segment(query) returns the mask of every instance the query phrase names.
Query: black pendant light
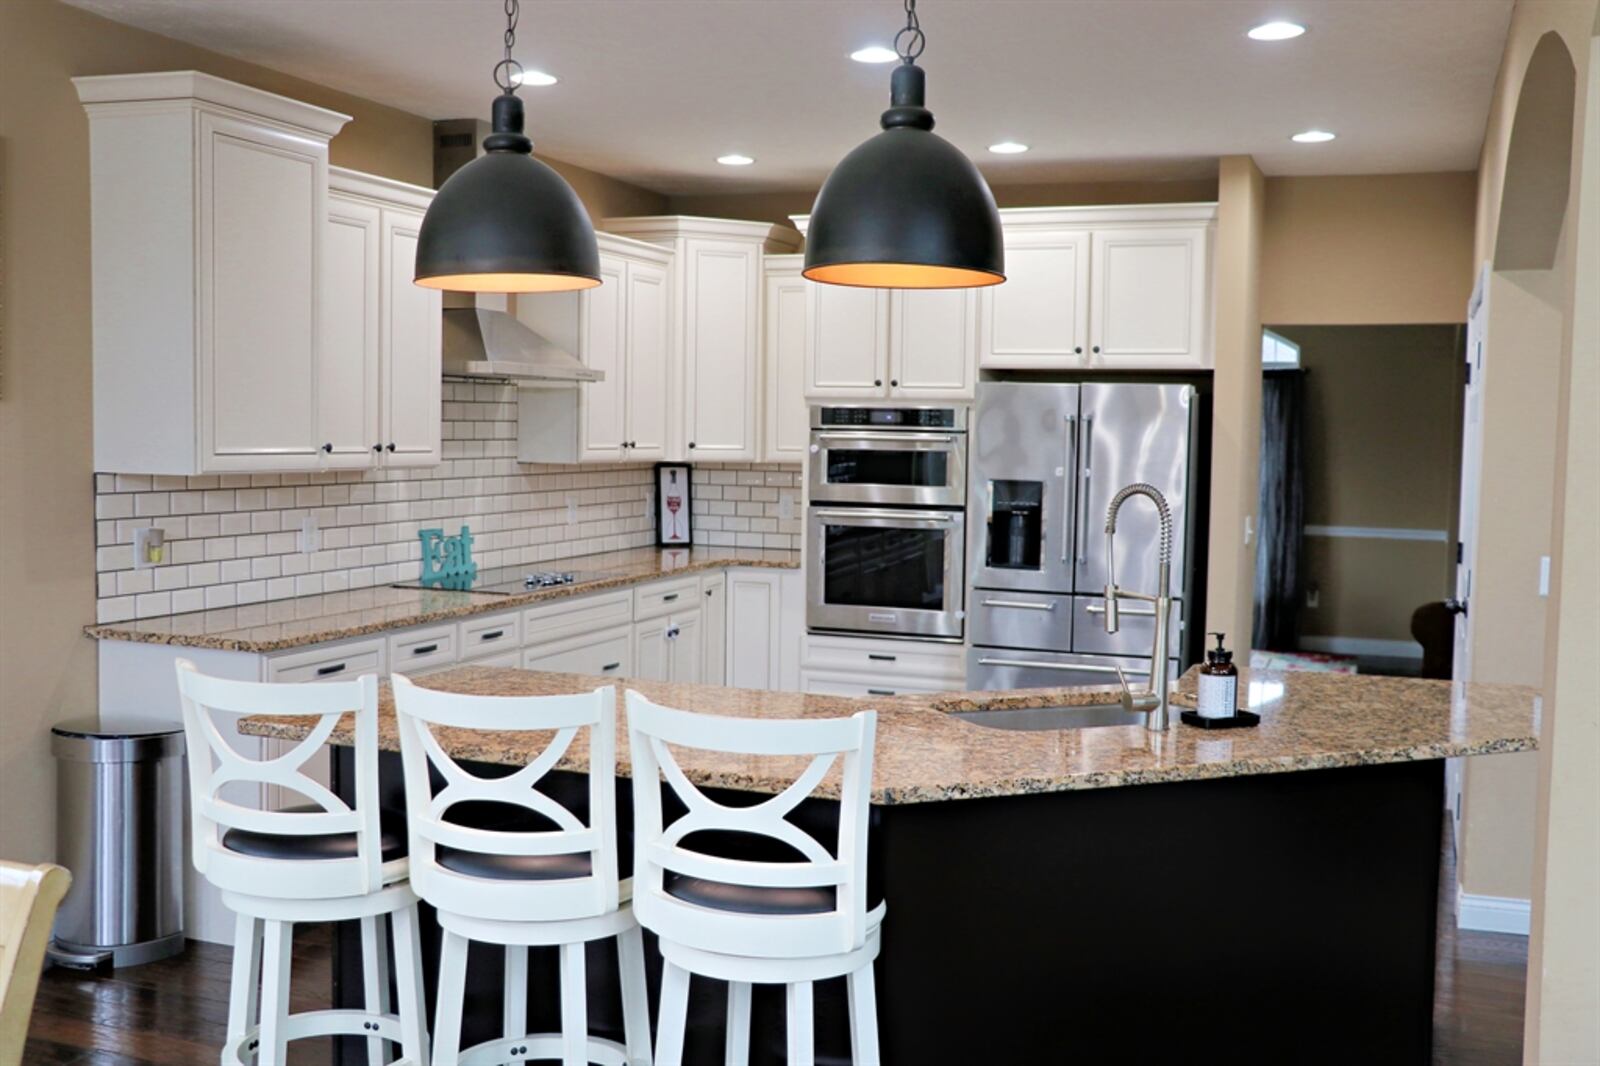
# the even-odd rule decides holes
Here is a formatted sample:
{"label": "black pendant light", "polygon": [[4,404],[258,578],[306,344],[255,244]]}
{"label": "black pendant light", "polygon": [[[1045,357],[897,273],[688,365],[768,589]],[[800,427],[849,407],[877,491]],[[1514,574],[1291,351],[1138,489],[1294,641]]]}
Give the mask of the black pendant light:
{"label": "black pendant light", "polygon": [[915,11],[916,0],[904,0],[908,24],[895,36],[895,48],[901,59],[891,77],[891,107],[881,115],[882,131],[853,150],[835,167],[818,194],[808,227],[804,275],[813,281],[850,286],[893,288],[967,288],[996,284],[1005,281],[1001,224],[993,195],[975,165],[947,141],[931,132],[935,121],[924,105],[925,72],[915,64],[926,42]]}
{"label": "black pendant light", "polygon": [[424,217],[418,240],[414,281],[420,286],[453,291],[507,293],[568,291],[600,285],[598,253],[594,231],[585,208],[573,190],[553,169],[531,156],[532,143],[524,134],[523,104],[515,94],[522,66],[512,57],[520,0],[506,0],[505,57],[494,68],[494,81],[501,90],[492,107],[492,133],[482,142],[486,153],[451,175],[437,192]]}

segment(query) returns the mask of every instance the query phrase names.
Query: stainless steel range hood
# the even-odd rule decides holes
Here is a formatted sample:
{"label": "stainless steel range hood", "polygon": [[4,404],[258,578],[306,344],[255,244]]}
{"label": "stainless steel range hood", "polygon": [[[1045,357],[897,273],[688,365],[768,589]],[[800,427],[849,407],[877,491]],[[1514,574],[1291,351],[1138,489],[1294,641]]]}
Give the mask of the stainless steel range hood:
{"label": "stainless steel range hood", "polygon": [[604,380],[603,372],[586,366],[573,355],[529,328],[508,312],[482,307],[446,307],[443,312],[443,371],[446,375],[526,380],[591,382]]}
{"label": "stainless steel range hood", "polygon": [[[484,296],[475,301],[470,293],[446,293],[442,319],[443,373],[451,376],[508,379],[516,381],[591,382],[604,380],[604,372],[586,366],[567,349],[536,332],[505,310],[505,295]],[[488,123],[473,118],[434,122],[434,175],[436,188],[455,171],[481,153],[481,141],[490,131]]]}

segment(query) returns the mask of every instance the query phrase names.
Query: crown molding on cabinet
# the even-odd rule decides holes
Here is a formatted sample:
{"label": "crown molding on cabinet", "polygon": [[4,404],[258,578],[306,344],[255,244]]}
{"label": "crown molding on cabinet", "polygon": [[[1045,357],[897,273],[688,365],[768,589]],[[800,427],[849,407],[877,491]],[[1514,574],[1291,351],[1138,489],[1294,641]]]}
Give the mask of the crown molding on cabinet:
{"label": "crown molding on cabinet", "polygon": [[114,75],[84,76],[71,78],[81,101],[93,115],[97,110],[119,108],[125,105],[197,102],[248,114],[252,119],[266,119],[311,133],[325,139],[333,137],[351,120],[351,116],[192,70]]}

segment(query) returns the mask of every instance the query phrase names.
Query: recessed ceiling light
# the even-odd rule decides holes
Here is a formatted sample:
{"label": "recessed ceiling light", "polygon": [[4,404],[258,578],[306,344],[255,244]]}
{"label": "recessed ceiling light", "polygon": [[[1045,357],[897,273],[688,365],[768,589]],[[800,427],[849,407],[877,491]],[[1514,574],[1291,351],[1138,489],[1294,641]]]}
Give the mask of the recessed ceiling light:
{"label": "recessed ceiling light", "polygon": [[520,86],[529,87],[544,87],[553,85],[558,82],[558,78],[545,72],[532,69],[524,69],[519,73],[513,75],[513,81]]}
{"label": "recessed ceiling light", "polygon": [[989,151],[998,154],[1020,154],[1029,150],[1029,145],[1013,141],[1002,141],[989,146]]}
{"label": "recessed ceiling light", "polygon": [[897,52],[890,48],[876,45],[858,49],[850,54],[851,59],[862,63],[877,64],[893,62],[900,58]]}
{"label": "recessed ceiling light", "polygon": [[746,155],[736,153],[732,153],[717,157],[716,162],[726,166],[748,166],[755,162],[754,158]]}
{"label": "recessed ceiling light", "polygon": [[1334,132],[1318,129],[1311,129],[1292,135],[1292,140],[1299,143],[1322,143],[1334,140],[1336,136]]}
{"label": "recessed ceiling light", "polygon": [[1257,26],[1249,30],[1247,36],[1254,40],[1265,41],[1280,41],[1292,39],[1302,35],[1306,32],[1306,26],[1286,21],[1272,21]]}

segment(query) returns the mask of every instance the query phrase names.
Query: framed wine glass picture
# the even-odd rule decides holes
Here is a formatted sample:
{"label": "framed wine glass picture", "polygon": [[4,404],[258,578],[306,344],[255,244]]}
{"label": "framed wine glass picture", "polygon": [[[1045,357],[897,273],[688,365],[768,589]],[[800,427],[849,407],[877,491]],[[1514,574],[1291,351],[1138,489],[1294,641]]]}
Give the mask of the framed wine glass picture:
{"label": "framed wine glass picture", "polygon": [[663,547],[680,547],[692,545],[692,504],[691,465],[683,463],[657,463],[655,467],[656,487],[656,519],[657,545]]}

